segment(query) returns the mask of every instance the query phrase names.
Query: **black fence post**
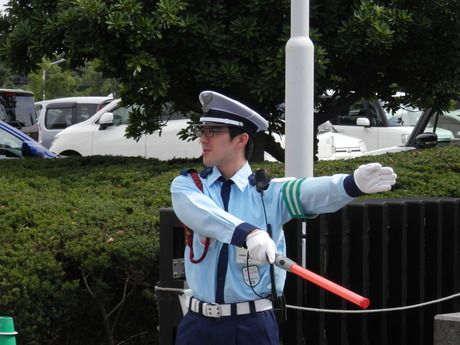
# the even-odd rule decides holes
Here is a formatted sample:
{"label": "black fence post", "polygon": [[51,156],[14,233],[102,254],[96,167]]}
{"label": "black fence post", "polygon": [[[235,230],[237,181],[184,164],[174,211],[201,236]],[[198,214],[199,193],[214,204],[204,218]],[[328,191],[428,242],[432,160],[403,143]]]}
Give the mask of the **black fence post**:
{"label": "black fence post", "polygon": [[[282,323],[280,326],[280,337],[283,345],[301,345],[305,344],[303,337],[303,312],[291,309],[287,309],[287,322]],[[298,263],[302,263],[302,241],[303,237],[302,228],[302,220],[292,220],[284,226],[284,231],[287,249],[287,256],[294,261]],[[297,305],[302,306],[306,292],[305,293],[304,283],[302,280],[288,274],[286,278],[284,293],[286,297],[286,303],[290,305]]]}
{"label": "black fence post", "polygon": [[183,266],[183,254],[185,246],[183,225],[176,216],[172,208],[162,208],[160,211],[160,269],[159,274],[160,280],[158,284],[156,292],[159,314],[159,343],[162,345],[173,345],[175,341],[177,326],[182,317],[182,313],[176,289],[180,290],[186,288],[185,276]]}

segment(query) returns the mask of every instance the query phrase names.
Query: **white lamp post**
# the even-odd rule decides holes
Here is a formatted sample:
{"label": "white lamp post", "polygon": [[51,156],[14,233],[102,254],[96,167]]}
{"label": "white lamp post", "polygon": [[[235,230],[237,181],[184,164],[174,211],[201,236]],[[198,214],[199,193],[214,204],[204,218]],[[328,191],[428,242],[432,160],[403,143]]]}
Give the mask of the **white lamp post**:
{"label": "white lamp post", "polygon": [[286,45],[286,70],[285,109],[286,113],[285,132],[285,176],[304,177],[313,176],[313,139],[314,132],[313,127],[314,101],[313,97],[314,89],[314,49],[313,44],[309,37],[309,0],[291,0],[291,36]]}
{"label": "white lamp post", "polygon": [[[46,69],[47,68],[43,67],[42,76],[42,100],[45,100],[45,94],[46,76]],[[61,59],[54,61],[50,63],[50,66],[53,65],[61,63],[65,61],[65,58],[61,58]]]}
{"label": "white lamp post", "polygon": [[[286,72],[285,109],[286,113],[285,132],[285,175],[296,177],[313,177],[313,151],[314,129],[314,50],[313,44],[309,37],[309,0],[291,0],[291,36],[286,45]],[[302,221],[302,236],[301,240],[302,260],[302,266],[306,267],[306,222]]]}

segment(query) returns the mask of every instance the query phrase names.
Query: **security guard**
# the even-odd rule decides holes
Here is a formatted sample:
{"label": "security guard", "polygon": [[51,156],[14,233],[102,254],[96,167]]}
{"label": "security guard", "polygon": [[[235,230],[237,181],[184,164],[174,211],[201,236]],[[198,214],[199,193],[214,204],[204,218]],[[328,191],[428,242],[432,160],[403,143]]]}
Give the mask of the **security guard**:
{"label": "security guard", "polygon": [[[270,263],[274,262],[276,252],[285,255],[286,249],[282,225],[296,217],[313,217],[321,213],[334,212],[361,194],[388,191],[395,182],[396,176],[391,168],[375,163],[361,166],[350,175],[340,174],[328,177],[306,178],[286,178],[267,180],[259,189],[254,181],[254,176],[248,163],[256,133],[267,129],[268,124],[262,116],[239,102],[213,91],[204,91],[199,96],[204,113],[200,120],[199,134],[203,153],[203,163],[207,167],[197,178],[186,172],[175,178],[171,186],[173,208],[179,219],[194,232],[193,244],[185,249],[185,268],[187,282],[193,293],[187,300],[189,311],[181,321],[177,332],[176,345],[194,344],[203,345],[279,344],[278,328],[270,299],[272,292],[272,280],[270,276]],[[274,281],[278,295],[282,294],[286,272],[275,267]],[[193,261],[192,257],[204,254],[201,260]]]}

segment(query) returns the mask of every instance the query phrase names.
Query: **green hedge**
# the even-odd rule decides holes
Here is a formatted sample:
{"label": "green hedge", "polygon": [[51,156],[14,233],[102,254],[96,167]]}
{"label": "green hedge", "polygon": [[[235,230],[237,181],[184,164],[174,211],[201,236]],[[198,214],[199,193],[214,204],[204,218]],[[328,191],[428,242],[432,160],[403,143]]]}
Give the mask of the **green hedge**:
{"label": "green hedge", "polygon": [[[0,160],[0,315],[13,316],[18,332],[18,344],[70,344],[116,344],[128,339],[124,344],[155,344],[157,319],[154,287],[158,279],[159,207],[170,206],[169,184],[180,170],[186,167],[200,168],[200,162],[178,160],[166,162],[136,158],[110,157],[88,157],[56,160]],[[328,175],[339,172],[350,173],[359,165],[373,160],[392,166],[399,176],[397,185],[392,192],[381,194],[382,197],[441,196],[460,197],[460,148],[441,148],[341,161],[315,163],[315,175]],[[266,167],[273,176],[284,176],[284,165],[279,163],[254,164],[253,168]]]}

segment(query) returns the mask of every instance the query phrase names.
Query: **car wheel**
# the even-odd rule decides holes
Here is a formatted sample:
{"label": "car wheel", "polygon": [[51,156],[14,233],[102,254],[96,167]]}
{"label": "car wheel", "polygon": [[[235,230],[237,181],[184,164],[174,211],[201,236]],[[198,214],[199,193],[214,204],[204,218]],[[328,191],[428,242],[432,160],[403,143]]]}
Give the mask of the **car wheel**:
{"label": "car wheel", "polygon": [[64,151],[60,153],[60,155],[70,157],[81,157],[83,156],[79,153],[75,151]]}

